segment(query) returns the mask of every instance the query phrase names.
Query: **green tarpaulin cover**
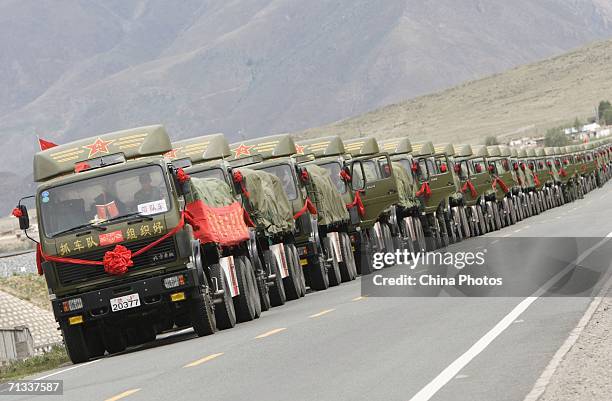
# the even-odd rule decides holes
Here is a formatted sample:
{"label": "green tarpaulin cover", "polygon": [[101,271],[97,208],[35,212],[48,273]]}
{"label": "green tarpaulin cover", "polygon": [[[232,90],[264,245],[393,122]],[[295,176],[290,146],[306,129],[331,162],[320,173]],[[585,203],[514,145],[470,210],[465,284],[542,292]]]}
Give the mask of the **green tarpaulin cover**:
{"label": "green tarpaulin cover", "polygon": [[215,207],[228,206],[237,200],[232,195],[231,189],[226,182],[213,178],[201,178],[191,177],[190,182],[190,193],[186,195],[186,202],[191,203],[201,199],[208,206]]}
{"label": "green tarpaulin cover", "polygon": [[399,205],[403,207],[410,208],[418,205],[416,198],[416,192],[418,189],[411,174],[398,162],[393,162],[392,164],[394,177],[396,179],[399,196]]}
{"label": "green tarpaulin cover", "polygon": [[282,232],[291,232],[294,228],[294,223],[292,211],[292,207],[283,189],[282,184],[277,177],[264,171],[254,170],[246,168],[234,169],[234,172],[239,171],[242,175],[244,184],[248,193],[248,201],[251,207],[247,208],[250,212],[250,217],[259,229],[263,229],[266,233],[275,234]]}
{"label": "green tarpaulin cover", "polygon": [[318,214],[318,225],[328,225],[334,223],[345,221],[349,219],[349,214],[343,201],[334,184],[331,179],[329,171],[316,165],[308,165],[304,166],[308,172],[310,178],[309,193],[311,200],[316,206]]}

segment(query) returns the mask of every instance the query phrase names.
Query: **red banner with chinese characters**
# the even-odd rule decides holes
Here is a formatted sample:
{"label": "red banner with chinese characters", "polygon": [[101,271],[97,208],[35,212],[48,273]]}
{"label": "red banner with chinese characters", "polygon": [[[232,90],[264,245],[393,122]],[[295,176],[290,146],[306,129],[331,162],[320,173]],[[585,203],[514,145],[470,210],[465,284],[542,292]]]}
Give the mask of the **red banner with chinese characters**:
{"label": "red banner with chinese characters", "polygon": [[207,205],[202,200],[200,200],[187,204],[186,210],[191,216],[194,223],[194,236],[202,243],[208,243],[213,242],[223,246],[229,246],[236,245],[249,239],[249,231],[245,222],[243,209],[239,202],[235,202],[228,206],[214,207]]}

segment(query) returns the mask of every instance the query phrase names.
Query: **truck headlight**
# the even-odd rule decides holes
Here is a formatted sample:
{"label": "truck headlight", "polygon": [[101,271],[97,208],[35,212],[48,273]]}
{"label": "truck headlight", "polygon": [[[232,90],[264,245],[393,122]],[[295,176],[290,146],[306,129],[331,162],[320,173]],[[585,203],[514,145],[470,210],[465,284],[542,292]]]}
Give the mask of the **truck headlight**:
{"label": "truck headlight", "polygon": [[81,298],[75,298],[65,301],[63,301],[62,306],[63,312],[69,312],[81,309],[83,308],[83,303]]}
{"label": "truck headlight", "polygon": [[164,279],[163,284],[166,289],[174,288],[185,284],[185,279],[184,275],[180,274],[175,276],[168,277]]}

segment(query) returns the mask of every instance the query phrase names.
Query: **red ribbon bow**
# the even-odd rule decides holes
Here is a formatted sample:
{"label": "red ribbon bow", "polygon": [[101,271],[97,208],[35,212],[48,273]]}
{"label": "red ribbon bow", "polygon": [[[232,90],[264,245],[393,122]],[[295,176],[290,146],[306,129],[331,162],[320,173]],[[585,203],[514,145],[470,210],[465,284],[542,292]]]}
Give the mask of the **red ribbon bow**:
{"label": "red ribbon bow", "polygon": [[133,266],[132,258],[143,254],[163,241],[177,233],[184,225],[186,220],[191,220],[190,216],[183,212],[180,221],[176,226],[161,237],[142,248],[132,253],[129,249],[122,245],[116,245],[113,250],[106,251],[102,261],[89,260],[48,255],[43,252],[40,244],[38,244],[36,257],[37,263],[38,273],[42,275],[42,268],[41,264],[44,259],[53,262],[68,263],[80,265],[102,265],[108,274],[117,275],[125,274],[129,267]]}
{"label": "red ribbon bow", "polygon": [[311,214],[315,215],[318,213],[316,208],[314,204],[312,202],[309,197],[307,197],[301,210],[299,211],[293,216],[294,220],[296,220],[307,211]]}
{"label": "red ribbon bow", "polygon": [[536,186],[540,186],[540,181],[538,175],[534,173],[534,182]]}
{"label": "red ribbon bow", "polygon": [[247,197],[245,198],[249,198],[249,193],[246,189],[245,183],[244,182],[244,178],[242,174],[239,170],[234,170],[232,174],[232,178],[234,183],[238,183],[240,184],[241,192]]}
{"label": "red ribbon bow", "polygon": [[358,212],[361,217],[365,216],[365,208],[362,201],[360,194],[364,190],[357,190],[356,192],[355,190],[355,195],[352,203],[348,204],[346,204],[347,209],[350,209],[356,206],[358,210]]}
{"label": "red ribbon bow", "polygon": [[190,180],[190,176],[181,168],[178,168],[176,176],[177,176],[177,180],[182,184]]}
{"label": "red ribbon bow", "polygon": [[12,210],[12,215],[17,218],[21,218],[24,215],[22,210],[18,207],[17,207]]}
{"label": "red ribbon bow", "polygon": [[499,185],[503,192],[506,193],[510,190],[503,180],[499,177],[495,177],[495,178],[492,183],[492,188],[495,190],[497,186],[498,185]]}
{"label": "red ribbon bow", "polygon": [[341,169],[339,174],[342,180],[346,182],[350,182],[352,178],[349,173],[348,173],[343,169]]}
{"label": "red ribbon bow", "polygon": [[467,180],[461,189],[461,192],[464,193],[469,189],[470,193],[472,198],[476,198],[478,194],[471,180]]}
{"label": "red ribbon bow", "polygon": [[428,182],[423,182],[420,188],[416,193],[416,196],[419,197],[423,197],[427,198],[431,196],[431,192],[432,193]]}
{"label": "red ribbon bow", "polygon": [[563,177],[566,177],[567,175],[567,173],[562,167],[559,172],[559,175]]}

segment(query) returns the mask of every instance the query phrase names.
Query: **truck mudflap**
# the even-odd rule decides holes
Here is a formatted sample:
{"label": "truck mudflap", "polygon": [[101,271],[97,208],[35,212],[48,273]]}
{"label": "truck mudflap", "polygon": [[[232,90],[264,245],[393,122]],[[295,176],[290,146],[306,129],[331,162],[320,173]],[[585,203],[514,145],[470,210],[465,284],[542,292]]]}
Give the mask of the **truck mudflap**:
{"label": "truck mudflap", "polygon": [[59,298],[52,301],[54,315],[57,321],[82,322],[135,313],[145,313],[162,305],[189,299],[195,293],[194,289],[200,287],[201,279],[197,269],[185,269],[163,275],[120,284],[110,287],[77,294],[69,297]]}

